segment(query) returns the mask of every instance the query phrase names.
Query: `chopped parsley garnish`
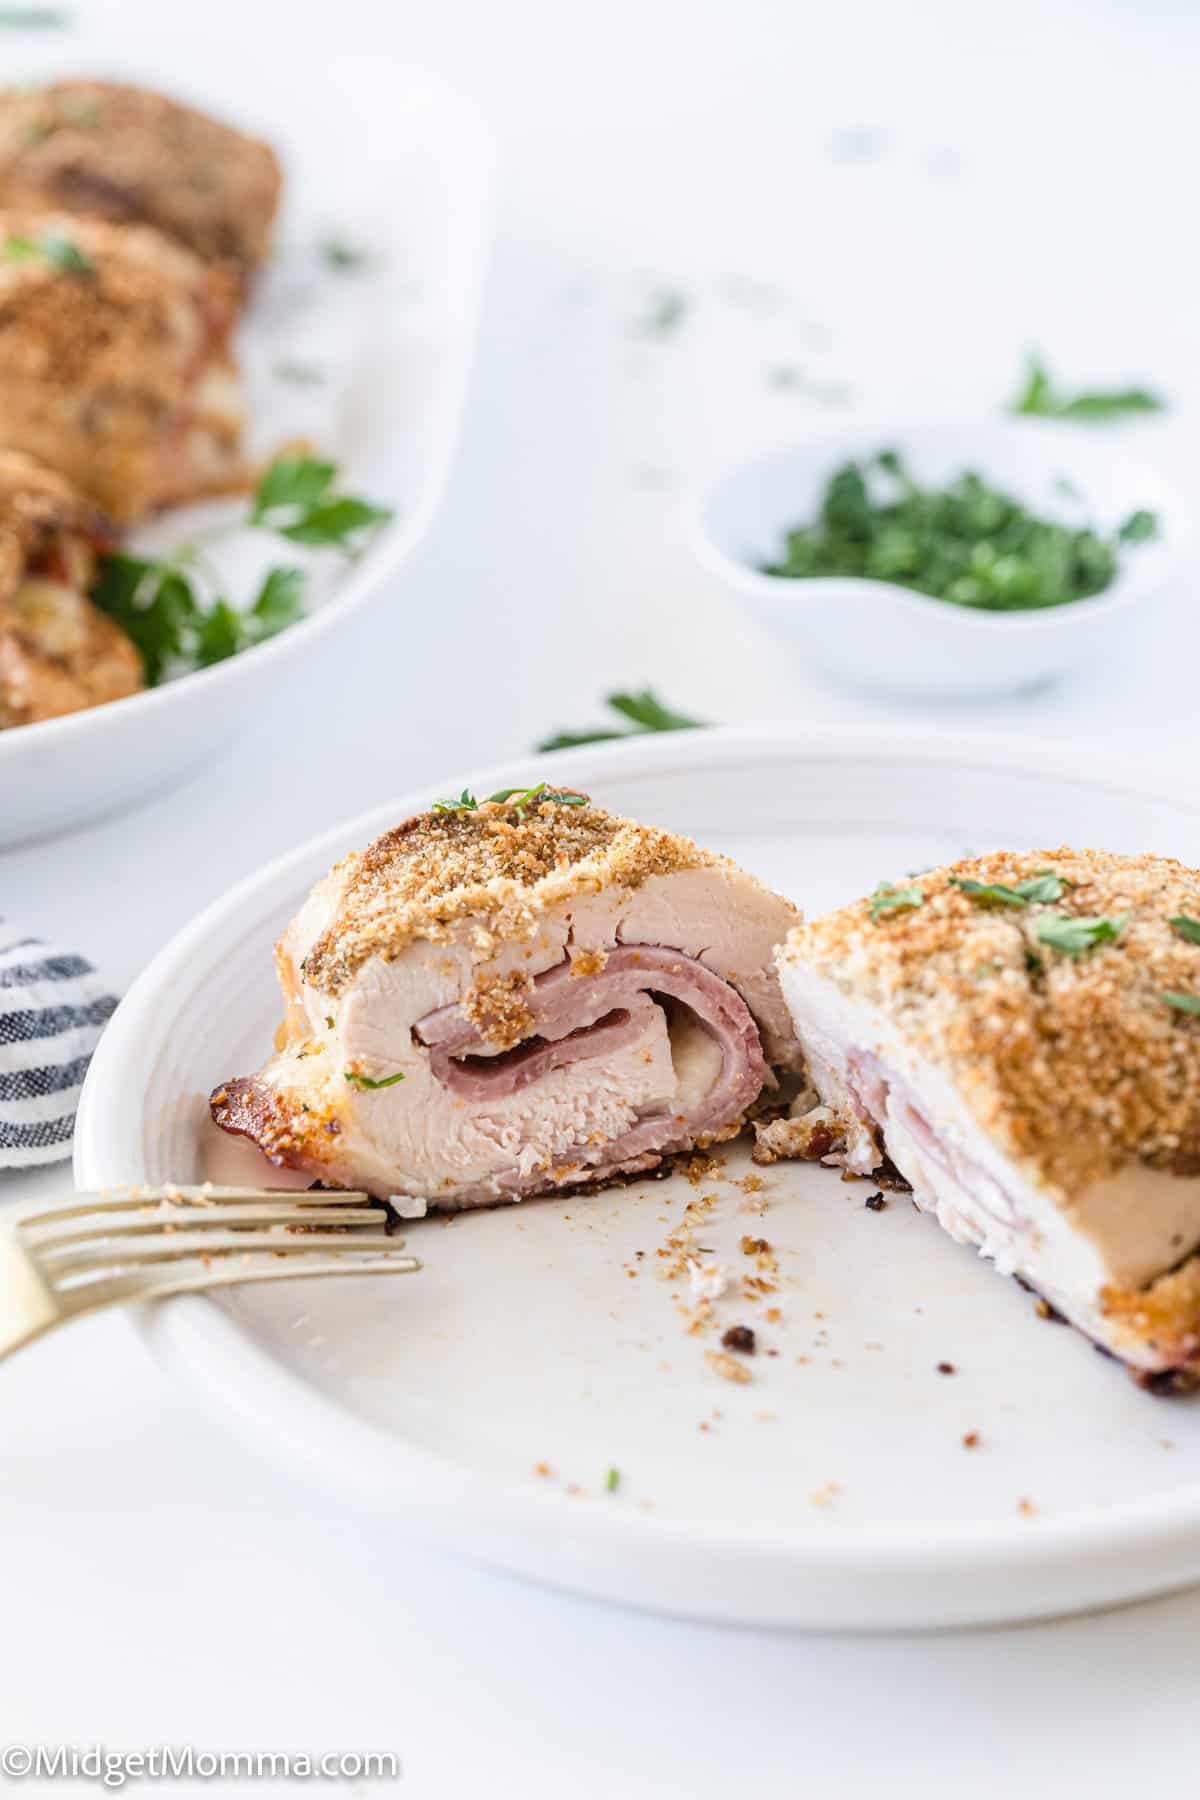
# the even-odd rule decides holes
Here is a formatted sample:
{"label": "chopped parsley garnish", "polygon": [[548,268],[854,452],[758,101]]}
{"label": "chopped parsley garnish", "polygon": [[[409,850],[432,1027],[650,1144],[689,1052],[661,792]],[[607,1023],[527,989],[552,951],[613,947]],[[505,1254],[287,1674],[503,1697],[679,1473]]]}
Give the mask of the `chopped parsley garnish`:
{"label": "chopped parsley garnish", "polygon": [[[142,655],[147,686],[155,686],[174,668],[205,668],[264,642],[303,616],[304,571],[283,565],[269,570],[249,607],[238,607],[221,591],[219,579],[193,545],[186,545],[157,561],[119,550],[102,558],[91,598],[122,627]],[[274,462],[260,482],[248,518],[230,525],[230,532],[245,526],[279,532],[294,542],[334,546],[353,554],[352,538],[364,523],[377,523],[391,516],[387,511],[336,493],[337,468],[331,464],[291,458]]]}
{"label": "chopped parsley garnish", "polygon": [[1106,422],[1123,417],[1164,410],[1165,402],[1151,391],[1140,388],[1083,392],[1069,396],[1056,389],[1048,371],[1037,357],[1029,357],[1024,385],[1008,409],[1014,413],[1089,422]]}
{"label": "chopped parsley garnish", "polygon": [[627,728],[598,727],[591,729],[565,730],[539,743],[536,748],[541,751],[572,747],[593,742],[616,740],[645,733],[705,728],[705,722],[674,711],[665,705],[651,689],[645,689],[638,693],[615,692],[606,696],[605,704],[629,723]]}
{"label": "chopped parsley garnish", "polygon": [[1035,927],[1036,936],[1043,943],[1073,957],[1078,957],[1098,945],[1118,938],[1128,921],[1131,914],[1127,911],[1110,916],[1088,917],[1059,913],[1045,914],[1037,920]]}
{"label": "chopped parsley garnish", "polygon": [[1168,919],[1168,923],[1187,941],[1194,944],[1200,944],[1200,920],[1194,919],[1184,913]]}
{"label": "chopped parsley garnish", "polygon": [[1176,990],[1163,990],[1162,999],[1171,1007],[1176,1010],[1187,1014],[1200,1016],[1200,996]]}
{"label": "chopped parsley garnish", "polygon": [[1098,594],[1110,585],[1116,573],[1119,546],[1146,542],[1156,528],[1153,514],[1135,512],[1111,538],[1095,530],[1040,518],[1014,497],[988,484],[977,473],[965,472],[944,487],[923,487],[911,477],[896,451],[882,451],[869,460],[844,464],[828,481],[816,521],[786,532],[782,558],[762,566],[762,573],[789,580],[837,576],[885,581],[962,606],[989,611],[1018,611],[1054,607]]}
{"label": "chopped parsley garnish", "polygon": [[869,902],[869,915],[872,921],[877,921],[887,914],[902,910],[917,908],[923,904],[924,896],[922,889],[915,885],[900,887],[881,881],[874,890]]}
{"label": "chopped parsley garnish", "polygon": [[616,1492],[620,1484],[620,1472],[615,1466],[608,1469],[605,1480],[605,1491],[609,1493]]}
{"label": "chopped parsley garnish", "polygon": [[1051,902],[1061,899],[1066,888],[1070,883],[1051,870],[1043,870],[1010,886],[1002,883],[982,883],[969,879],[950,876],[950,883],[978,904],[997,904],[1021,907],[1033,904]]}
{"label": "chopped parsley garnish", "polygon": [[351,1070],[346,1070],[343,1077],[347,1082],[365,1089],[374,1090],[388,1088],[396,1084],[405,1078],[403,1070],[382,1079],[374,1079]]}
{"label": "chopped parsley garnish", "polygon": [[94,263],[72,240],[60,233],[48,231],[36,239],[14,234],[7,235],[3,244],[3,256],[6,261],[19,263],[37,260],[42,260],[67,273],[88,277],[96,272]]}
{"label": "chopped parsley garnish", "polygon": [[526,809],[534,803],[550,802],[570,806],[587,806],[588,796],[569,790],[554,790],[544,782],[533,787],[504,789],[488,796],[481,802],[466,788],[457,799],[438,799],[431,804],[434,812],[472,812],[478,810],[481,804],[508,804],[520,820],[524,820]]}

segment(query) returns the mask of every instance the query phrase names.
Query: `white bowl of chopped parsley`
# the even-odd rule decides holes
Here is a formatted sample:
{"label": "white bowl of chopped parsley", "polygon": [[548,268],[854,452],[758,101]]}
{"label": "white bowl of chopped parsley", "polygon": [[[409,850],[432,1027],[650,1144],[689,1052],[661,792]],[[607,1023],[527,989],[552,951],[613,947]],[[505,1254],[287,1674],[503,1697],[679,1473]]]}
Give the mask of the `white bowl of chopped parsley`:
{"label": "white bowl of chopped parsley", "polygon": [[1168,595],[1189,536],[1186,506],[1164,478],[1114,440],[1062,423],[1027,418],[898,428],[876,425],[796,444],[740,465],[708,494],[699,511],[694,538],[700,559],[765,627],[794,637],[815,662],[860,686],[925,697],[996,694],[1042,685],[1099,656],[1115,655],[1126,631],[1145,630],[1153,608]]}

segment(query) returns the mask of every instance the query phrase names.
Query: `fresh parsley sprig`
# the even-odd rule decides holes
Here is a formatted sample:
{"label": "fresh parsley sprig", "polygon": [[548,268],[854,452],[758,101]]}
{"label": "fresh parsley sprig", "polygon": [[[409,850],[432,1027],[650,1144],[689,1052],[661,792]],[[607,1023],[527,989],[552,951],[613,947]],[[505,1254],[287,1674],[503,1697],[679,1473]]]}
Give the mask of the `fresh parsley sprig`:
{"label": "fresh parsley sprig", "polygon": [[885,916],[898,911],[920,907],[924,901],[924,891],[914,884],[902,888],[886,882],[879,882],[869,899],[869,917],[875,923]]}
{"label": "fresh parsley sprig", "polygon": [[1055,912],[1044,915],[1037,920],[1035,930],[1037,938],[1049,947],[1076,958],[1102,943],[1117,940],[1132,915],[1127,911],[1109,916],[1090,917]]}
{"label": "fresh parsley sprig", "polygon": [[391,509],[377,507],[359,498],[336,492],[337,465],[309,457],[277,459],[265,473],[254,495],[248,524],[273,531],[293,542],[314,546],[335,546],[349,551],[366,528],[384,523],[392,517]]}
{"label": "fresh parsley sprig", "polygon": [[562,731],[539,743],[535,749],[542,751],[573,747],[594,742],[615,740],[647,733],[705,728],[706,722],[675,711],[668,706],[649,688],[634,693],[616,692],[605,696],[605,704],[628,723],[628,728],[597,727]]}
{"label": "fresh parsley sprig", "polygon": [[[266,641],[303,616],[304,571],[287,565],[270,569],[248,609],[234,605],[194,543],[156,560],[121,551],[102,558],[91,598],[120,624],[142,655],[147,686],[156,686],[173,667],[205,668]],[[296,544],[333,546],[350,555],[357,551],[363,530],[391,517],[390,511],[337,491],[338,467],[311,457],[278,459],[263,473],[246,517],[216,535],[223,536],[245,527],[276,532]]]}
{"label": "fresh parsley sprig", "polygon": [[458,799],[438,799],[433,802],[432,811],[445,813],[478,811],[482,804],[508,804],[520,821],[524,821],[526,809],[536,803],[547,802],[578,807],[588,805],[588,796],[569,790],[554,790],[543,782],[532,787],[504,789],[486,797],[482,803],[465,787]]}
{"label": "fresh parsley sprig", "polygon": [[1137,387],[1114,390],[1085,391],[1070,396],[1057,389],[1044,364],[1034,355],[1028,358],[1024,383],[1008,409],[1015,414],[1040,416],[1087,422],[1107,422],[1124,417],[1161,411],[1166,406],[1161,397],[1149,390]]}

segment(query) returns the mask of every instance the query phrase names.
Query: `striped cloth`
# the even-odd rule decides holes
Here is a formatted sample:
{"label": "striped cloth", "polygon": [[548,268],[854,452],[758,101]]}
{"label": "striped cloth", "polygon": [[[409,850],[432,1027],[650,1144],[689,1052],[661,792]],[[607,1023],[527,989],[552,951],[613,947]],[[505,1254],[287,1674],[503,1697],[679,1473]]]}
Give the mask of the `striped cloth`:
{"label": "striped cloth", "polygon": [[70,1155],[75,1113],[82,1081],[101,1031],[117,1004],[88,960],[27,935],[0,920],[0,1170],[63,1160]]}

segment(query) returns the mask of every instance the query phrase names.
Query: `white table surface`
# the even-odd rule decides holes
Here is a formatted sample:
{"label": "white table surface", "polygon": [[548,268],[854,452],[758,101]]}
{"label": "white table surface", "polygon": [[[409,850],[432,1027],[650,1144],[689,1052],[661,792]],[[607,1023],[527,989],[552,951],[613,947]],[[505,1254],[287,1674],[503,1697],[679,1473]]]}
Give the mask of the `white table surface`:
{"label": "white table surface", "polygon": [[[892,719],[900,708],[822,686],[796,654],[750,631],[689,561],[680,520],[693,487],[738,454],[847,415],[827,391],[844,383],[860,411],[991,410],[1016,382],[1023,348],[1036,342],[1066,380],[1152,381],[1176,404],[1130,437],[1199,497],[1200,273],[1192,192],[1200,138],[1194,91],[1200,12],[1169,0],[927,0],[918,11],[879,0],[607,0],[602,8],[551,0],[341,0],[335,9],[213,0],[194,10],[115,1],[78,7],[77,60],[119,69],[126,51],[162,74],[224,54],[261,54],[265,80],[285,80],[298,42],[380,46],[438,69],[476,97],[495,121],[506,163],[495,255],[465,436],[446,506],[420,558],[299,694],[314,728],[265,710],[255,737],[188,786],[128,817],[0,856],[2,909],[91,953],[122,986],[197,908],[293,841],[403,790],[527,748],[546,729],[595,717],[605,688],[650,681],[681,708],[724,721]],[[1195,1779],[1197,1592],[1100,1617],[1006,1632],[882,1640],[754,1634],[629,1615],[408,1549],[247,1453],[156,1371],[123,1321],[101,1319],[0,1369],[4,1475],[0,1488],[0,1740],[399,1751],[411,1795],[552,1795],[987,1795],[1185,1791]],[[925,721],[1159,749],[1195,780],[1195,594],[1181,590],[1169,622],[1131,658],[1035,698],[919,710]],[[683,324],[661,339],[635,329],[658,287],[687,296]],[[5,80],[73,47],[4,33]],[[0,1178],[0,1200],[18,1202],[55,1190],[56,1176]],[[822,393],[768,385],[768,368],[795,364]]]}

